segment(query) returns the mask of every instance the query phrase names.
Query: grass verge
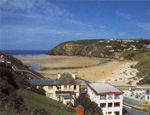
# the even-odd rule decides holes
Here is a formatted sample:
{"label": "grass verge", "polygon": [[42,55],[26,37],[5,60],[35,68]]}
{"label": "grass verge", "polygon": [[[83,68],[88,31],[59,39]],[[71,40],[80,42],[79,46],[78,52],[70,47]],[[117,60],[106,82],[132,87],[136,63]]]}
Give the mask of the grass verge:
{"label": "grass verge", "polygon": [[25,104],[29,109],[36,110],[44,109],[47,112],[52,114],[53,115],[74,115],[76,114],[76,110],[72,108],[68,107],[60,102],[57,101],[49,98],[45,96],[40,95],[30,91],[24,90],[18,90],[18,94],[24,99],[25,103]]}

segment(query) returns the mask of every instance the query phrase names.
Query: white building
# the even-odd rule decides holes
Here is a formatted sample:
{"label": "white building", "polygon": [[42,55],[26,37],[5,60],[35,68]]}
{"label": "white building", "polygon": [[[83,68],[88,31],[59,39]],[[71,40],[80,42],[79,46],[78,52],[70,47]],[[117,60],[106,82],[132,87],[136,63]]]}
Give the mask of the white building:
{"label": "white building", "polygon": [[106,47],[111,47],[109,48],[113,47],[111,45],[107,45]]}
{"label": "white building", "polygon": [[99,107],[101,107],[103,114],[104,115],[122,115],[123,109],[123,92],[111,85],[107,83],[90,83],[86,85],[88,86],[88,91],[89,99],[90,97],[91,101],[93,101],[98,104]]}

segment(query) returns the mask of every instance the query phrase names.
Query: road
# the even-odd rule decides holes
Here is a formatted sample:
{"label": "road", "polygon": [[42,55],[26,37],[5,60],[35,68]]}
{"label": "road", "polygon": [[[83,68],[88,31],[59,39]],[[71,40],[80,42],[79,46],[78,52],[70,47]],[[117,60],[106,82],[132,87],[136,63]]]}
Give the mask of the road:
{"label": "road", "polygon": [[141,111],[139,110],[134,109],[130,107],[124,105],[123,108],[127,111],[129,111],[125,114],[123,115],[150,115],[150,113]]}

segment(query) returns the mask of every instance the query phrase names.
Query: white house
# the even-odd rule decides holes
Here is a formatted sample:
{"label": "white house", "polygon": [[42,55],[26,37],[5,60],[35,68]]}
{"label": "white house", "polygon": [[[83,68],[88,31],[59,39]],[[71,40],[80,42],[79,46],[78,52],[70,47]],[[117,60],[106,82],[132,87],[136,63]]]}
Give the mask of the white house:
{"label": "white house", "polygon": [[113,47],[111,45],[107,45],[106,47],[111,47],[109,48]]}
{"label": "white house", "polygon": [[87,84],[89,99],[90,97],[91,101],[93,101],[98,104],[98,106],[102,108],[103,115],[122,115],[123,107],[123,92],[115,87],[111,85],[108,83],[90,83],[88,84]]}

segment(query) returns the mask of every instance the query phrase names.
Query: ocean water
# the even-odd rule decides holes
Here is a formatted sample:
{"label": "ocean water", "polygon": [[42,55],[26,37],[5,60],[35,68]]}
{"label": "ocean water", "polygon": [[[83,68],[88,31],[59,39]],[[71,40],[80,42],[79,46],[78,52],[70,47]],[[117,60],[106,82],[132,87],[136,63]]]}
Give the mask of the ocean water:
{"label": "ocean water", "polygon": [[47,55],[45,54],[49,51],[47,50],[2,50],[2,52],[6,53],[13,56],[19,56],[32,55]]}

